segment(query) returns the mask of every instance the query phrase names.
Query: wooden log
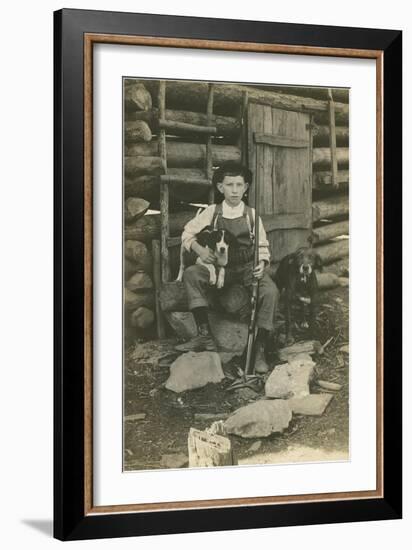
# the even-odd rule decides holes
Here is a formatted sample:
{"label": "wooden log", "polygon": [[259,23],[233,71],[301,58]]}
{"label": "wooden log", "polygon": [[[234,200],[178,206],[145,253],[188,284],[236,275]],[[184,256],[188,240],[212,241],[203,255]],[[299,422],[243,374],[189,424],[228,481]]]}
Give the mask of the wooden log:
{"label": "wooden log", "polygon": [[326,225],[313,229],[312,233],[313,237],[313,243],[316,244],[321,243],[342,235],[349,235],[349,220],[343,221]]}
{"label": "wooden log", "polygon": [[312,202],[312,219],[313,223],[314,223],[322,219],[333,219],[340,216],[345,216],[349,215],[349,203],[348,198],[345,194],[340,196],[331,198],[320,201]]}
{"label": "wooden log", "polygon": [[153,292],[149,292],[142,294],[136,294],[125,287],[124,292],[124,307],[127,312],[131,312],[142,306],[150,308],[154,307],[154,297]]}
{"label": "wooden log", "polygon": [[[321,171],[313,171],[314,186],[316,187],[327,186],[332,184],[332,174],[330,171],[326,171],[321,170]],[[337,180],[338,184],[349,184],[349,170],[339,170],[337,173]]]}
{"label": "wooden log", "polygon": [[[335,121],[336,125],[343,126],[348,126],[349,122],[349,105],[345,105],[345,109],[344,107],[341,111],[339,107],[340,106],[344,105],[340,103],[335,103]],[[323,125],[328,124],[329,120],[329,116],[327,110],[324,112],[316,112],[314,115],[314,120],[315,124],[319,125]],[[336,108],[338,106],[339,110],[337,112]]]}
{"label": "wooden log", "polygon": [[336,274],[329,272],[325,272],[323,273],[317,273],[317,277],[318,287],[320,290],[324,290],[332,288],[339,286],[338,276]]}
{"label": "wooden log", "polygon": [[157,175],[164,174],[166,171],[166,167],[163,160],[158,156],[141,156],[134,155],[130,156],[124,156],[124,168],[126,177],[129,176],[152,175],[152,176]]}
{"label": "wooden log", "polygon": [[[125,239],[137,240],[144,242],[150,242],[154,239],[159,238],[160,234],[160,214],[147,214],[133,224],[125,227],[124,234]],[[185,224],[196,215],[196,210],[187,211],[171,213],[169,219],[170,235],[173,236],[180,234],[183,230]]]}
{"label": "wooden log", "polygon": [[[329,142],[330,131],[328,125],[318,125],[314,132],[313,142],[315,147],[323,146],[327,146]],[[349,142],[349,128],[346,126],[335,126],[336,142],[338,146],[348,146]]]}
{"label": "wooden log", "polygon": [[[327,88],[321,87],[314,87],[294,86],[292,85],[288,86],[266,85],[255,84],[254,87],[265,90],[278,92],[290,95],[306,97],[323,100],[327,100]],[[336,101],[343,103],[349,103],[349,89],[337,88],[332,88],[333,96]]]}
{"label": "wooden log", "polygon": [[125,142],[128,144],[136,142],[150,142],[152,138],[152,133],[148,124],[144,121],[140,120],[134,121],[126,121],[125,126]]}
{"label": "wooden log", "polygon": [[134,262],[127,258],[124,258],[123,269],[123,273],[124,279],[125,281],[129,279],[133,274],[137,272],[139,268],[138,268]]}
{"label": "wooden log", "polygon": [[[200,144],[180,142],[176,142],[167,140],[167,160],[168,168],[175,167],[185,167],[204,166],[206,157],[206,145]],[[218,165],[224,162],[231,161],[241,162],[241,152],[238,147],[230,145],[212,145],[212,158],[214,165]],[[153,158],[157,153],[157,144],[153,142],[145,144],[135,144],[126,148],[127,159],[135,157],[142,158],[146,157]],[[139,172],[141,173],[148,173],[148,169]],[[156,172],[160,174],[165,172]]]}
{"label": "wooden log", "polygon": [[187,187],[194,185],[206,187],[211,187],[212,183],[212,179],[205,178],[205,176],[201,177],[195,177],[179,176],[166,174],[160,176],[160,182],[168,184],[169,187],[174,184],[180,184]]}
{"label": "wooden log", "polygon": [[149,252],[146,245],[142,242],[135,240],[125,240],[124,251],[125,257],[129,259],[135,263],[135,265],[139,265],[146,264],[149,256]]}
{"label": "wooden log", "polygon": [[[192,111],[184,111],[165,109],[165,118],[171,122],[190,124],[198,126],[208,124],[208,118],[206,114]],[[240,122],[234,117],[222,116],[213,114],[210,118],[210,125],[216,127],[216,134],[224,136],[236,136],[240,130]],[[129,120],[141,120],[147,122],[153,131],[159,131],[159,126],[158,122],[159,120],[158,109],[153,109],[150,111],[143,111],[127,112],[125,117]]]}
{"label": "wooden log", "polygon": [[333,262],[327,266],[327,271],[335,274],[339,277],[348,277],[349,275],[349,259],[350,258],[347,257],[340,259],[335,262]]}
{"label": "wooden log", "polygon": [[[314,170],[324,166],[331,167],[331,153],[330,148],[322,147],[314,147],[313,150],[313,164]],[[338,166],[348,166],[349,162],[349,148],[336,148],[336,155]]]}
{"label": "wooden log", "polygon": [[155,199],[159,197],[159,176],[142,175],[138,176],[126,176],[124,180],[124,191],[126,197],[131,197],[135,196],[144,198],[150,202]]}
{"label": "wooden log", "polygon": [[130,320],[131,318],[131,325],[136,328],[145,329],[149,327],[153,324],[155,316],[152,310],[144,306],[141,306],[134,311],[131,315]]}
{"label": "wooden log", "polygon": [[155,289],[155,301],[156,323],[157,335],[159,339],[165,338],[165,324],[162,311],[161,312],[159,295],[161,287],[161,261],[160,244],[159,240],[153,240],[152,243],[153,267],[153,277]]}
{"label": "wooden log", "polygon": [[194,428],[190,428],[188,440],[189,467],[212,467],[230,465],[234,463],[230,439],[228,437],[211,433],[207,430],[201,431]]}
{"label": "wooden log", "polygon": [[128,223],[135,221],[144,215],[147,211],[150,205],[150,203],[144,199],[137,197],[128,197],[125,202],[124,214],[125,222]]}
{"label": "wooden log", "polygon": [[124,252],[125,258],[131,261],[135,267],[135,272],[139,270],[147,271],[151,269],[152,263],[152,257],[145,244],[136,240],[126,240],[124,246]]}
{"label": "wooden log", "polygon": [[[208,189],[201,184],[197,185],[196,182],[203,183],[204,179],[204,170],[193,168],[168,168],[168,175],[174,183],[169,183],[170,199],[172,204],[174,199],[189,202],[205,202],[207,198]],[[125,195],[129,197],[138,196],[150,201],[154,205],[159,204],[159,186],[160,180],[159,176],[139,176],[135,177],[125,177]],[[192,184],[187,185],[188,181]]]}
{"label": "wooden log", "polygon": [[126,288],[131,291],[137,293],[144,292],[153,288],[153,284],[150,276],[142,271],[137,271],[126,283]]}
{"label": "wooden log", "polygon": [[[248,91],[249,100],[287,110],[300,111],[327,112],[327,101],[304,97],[300,97],[295,95],[263,90],[255,87],[236,84],[220,84],[215,86],[214,97],[214,105],[215,113],[224,114],[235,114],[239,105],[242,101],[243,92]],[[206,110],[208,91],[208,82],[198,82],[168,81],[168,88],[167,107],[192,110]],[[336,103],[337,123],[347,123],[349,115],[349,105],[342,103]],[[156,87],[156,81],[147,81],[146,86],[155,93]]]}
{"label": "wooden log", "polygon": [[126,281],[132,277],[136,272],[143,270],[150,275],[152,274],[152,267],[153,269],[152,261],[152,257],[150,251],[147,255],[147,261],[144,265],[135,263],[135,262],[127,258],[124,258],[123,268],[124,276],[124,280]]}
{"label": "wooden log", "polygon": [[167,120],[163,119],[159,119],[159,128],[166,130],[168,134],[181,135],[193,134],[210,135],[215,135],[217,131],[216,127],[212,126],[205,126]]}
{"label": "wooden log", "polygon": [[344,239],[328,244],[327,244],[316,247],[316,251],[320,256],[324,264],[328,264],[333,262],[338,259],[340,259],[349,256],[349,239]]}
{"label": "wooden log", "polygon": [[126,86],[124,91],[125,107],[126,110],[136,111],[146,111],[152,109],[152,98],[150,93],[142,83],[137,81],[136,83],[130,83]]}
{"label": "wooden log", "polygon": [[339,188],[335,188],[330,185],[322,187],[313,187],[312,192],[312,201],[315,202],[332,199],[334,198],[345,197],[347,201],[349,197],[349,187],[348,183],[340,183],[338,187]]}

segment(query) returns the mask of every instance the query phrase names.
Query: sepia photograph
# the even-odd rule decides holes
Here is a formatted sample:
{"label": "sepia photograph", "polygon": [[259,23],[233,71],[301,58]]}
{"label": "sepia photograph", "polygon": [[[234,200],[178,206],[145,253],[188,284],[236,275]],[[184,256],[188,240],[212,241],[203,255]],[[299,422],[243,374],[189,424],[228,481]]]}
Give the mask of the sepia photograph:
{"label": "sepia photograph", "polygon": [[349,89],[280,84],[149,79],[131,75],[123,78],[123,470],[127,471],[343,461],[350,461],[349,288]]}

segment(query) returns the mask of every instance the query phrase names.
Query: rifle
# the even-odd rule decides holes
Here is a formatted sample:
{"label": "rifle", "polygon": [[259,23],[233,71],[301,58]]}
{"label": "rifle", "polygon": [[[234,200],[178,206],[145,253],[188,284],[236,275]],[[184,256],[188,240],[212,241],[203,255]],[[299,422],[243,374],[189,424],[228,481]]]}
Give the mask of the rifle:
{"label": "rifle", "polygon": [[[248,335],[246,349],[246,354],[245,369],[244,371],[245,377],[251,374],[251,371],[254,371],[254,347],[256,332],[256,323],[259,287],[259,281],[253,276],[251,298],[251,314],[248,329]],[[254,268],[258,266],[259,262],[259,201],[258,178],[256,173],[255,186],[255,212],[254,235],[254,260],[253,264]]]}

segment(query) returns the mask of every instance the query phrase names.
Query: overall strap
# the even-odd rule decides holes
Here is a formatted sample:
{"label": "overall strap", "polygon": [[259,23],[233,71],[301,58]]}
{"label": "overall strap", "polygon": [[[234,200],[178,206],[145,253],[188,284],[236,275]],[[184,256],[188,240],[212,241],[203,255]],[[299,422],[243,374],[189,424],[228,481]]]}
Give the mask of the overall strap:
{"label": "overall strap", "polygon": [[215,209],[212,220],[212,225],[214,230],[220,229],[219,228],[219,221],[222,216],[223,210],[222,203],[218,203],[217,205],[216,203]]}
{"label": "overall strap", "polygon": [[251,240],[253,243],[255,236],[255,222],[253,214],[252,209],[251,207],[245,204],[243,215],[246,219],[246,223],[247,223]]}

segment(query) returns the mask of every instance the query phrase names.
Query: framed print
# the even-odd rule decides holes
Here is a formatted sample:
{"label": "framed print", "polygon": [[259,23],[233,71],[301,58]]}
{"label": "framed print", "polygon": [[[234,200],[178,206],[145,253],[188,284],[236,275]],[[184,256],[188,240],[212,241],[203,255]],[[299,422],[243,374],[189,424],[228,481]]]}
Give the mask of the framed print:
{"label": "framed print", "polygon": [[402,33],[398,31],[72,10],[55,12],[55,536],[63,540],[401,518],[401,161]]}

